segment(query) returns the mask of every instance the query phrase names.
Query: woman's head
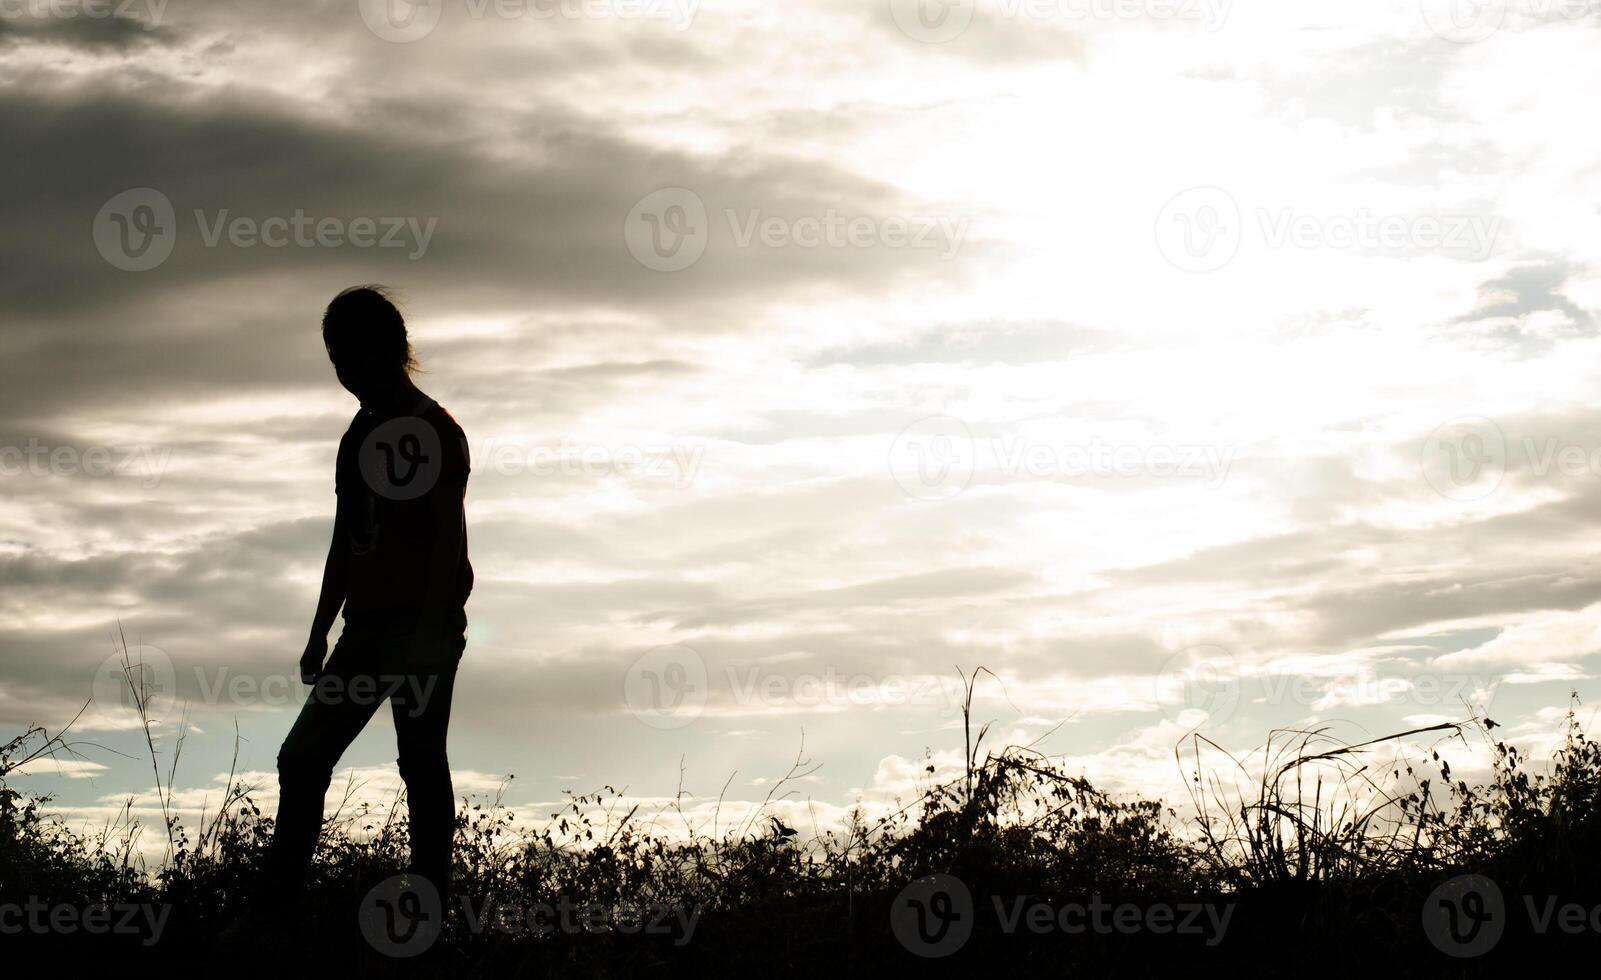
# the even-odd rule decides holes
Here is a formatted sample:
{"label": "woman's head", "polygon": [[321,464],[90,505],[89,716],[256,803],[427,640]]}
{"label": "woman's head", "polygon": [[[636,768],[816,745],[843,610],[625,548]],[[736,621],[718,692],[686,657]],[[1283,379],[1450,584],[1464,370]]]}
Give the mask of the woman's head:
{"label": "woman's head", "polygon": [[325,346],[341,383],[360,399],[407,380],[419,368],[408,338],[404,319],[384,286],[364,285],[349,288],[339,293],[327,307],[321,324]]}

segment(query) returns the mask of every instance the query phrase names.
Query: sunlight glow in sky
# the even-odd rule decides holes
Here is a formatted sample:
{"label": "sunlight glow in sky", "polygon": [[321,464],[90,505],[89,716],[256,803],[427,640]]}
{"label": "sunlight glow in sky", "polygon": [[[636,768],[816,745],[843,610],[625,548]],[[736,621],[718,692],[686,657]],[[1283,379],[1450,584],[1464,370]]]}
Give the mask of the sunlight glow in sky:
{"label": "sunlight glow in sky", "polygon": [[[793,801],[800,821],[907,794],[927,757],[946,770],[960,757],[957,667],[989,666],[974,711],[1117,790],[1182,794],[1172,746],[1193,728],[1247,751],[1278,727],[1329,724],[1360,736],[1487,711],[1533,751],[1557,736],[1570,691],[1594,698],[1601,577],[1592,533],[1600,510],[1601,130],[1593,125],[1601,14],[1511,2],[1497,26],[1442,19],[1450,0],[1263,0],[1171,5],[955,3],[967,29],[938,44],[901,29],[917,2],[703,0],[682,28],[666,17],[502,17],[477,2],[445,0],[436,27],[406,44],[384,39],[356,0],[239,5],[169,0],[140,22],[8,13],[0,21],[0,170],[11,193],[1,222],[0,448],[61,447],[75,463],[0,474],[0,731],[65,724],[90,696],[118,624],[170,664],[175,693],[159,731],[169,747],[184,703],[194,727],[179,776],[187,807],[218,798],[239,723],[242,765],[273,799],[273,759],[297,700],[213,692],[292,673],[310,620],[333,507],[333,451],[354,405],[336,384],[316,331],[322,306],[342,286],[376,280],[401,289],[431,392],[461,421],[471,440],[470,535],[478,581],[450,748],[461,792],[488,792],[516,772],[512,802],[530,808],[608,783],[644,800],[694,794],[759,802],[801,748],[822,766]],[[126,719],[92,709],[79,723],[82,759],[29,776],[90,822],[147,788]],[[438,222],[425,248],[209,243],[204,229],[241,218],[257,227],[294,216]],[[144,187],[173,206],[172,256],[144,272],[119,267],[98,236],[108,201]],[[641,657],[660,647],[692,650],[693,710],[659,725],[640,717]],[[345,759],[377,795],[392,784],[392,732],[380,719]],[[684,230],[699,258],[666,272],[639,245]],[[831,216],[862,228],[863,241],[803,244]],[[109,451],[115,472],[87,474],[91,446]]]}

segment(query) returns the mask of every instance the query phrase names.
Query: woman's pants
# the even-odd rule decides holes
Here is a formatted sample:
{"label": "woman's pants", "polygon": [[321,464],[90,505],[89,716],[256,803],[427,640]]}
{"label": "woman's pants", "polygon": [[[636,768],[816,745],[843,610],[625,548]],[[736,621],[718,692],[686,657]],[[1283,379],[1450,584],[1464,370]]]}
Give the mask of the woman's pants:
{"label": "woman's pants", "polygon": [[335,765],[386,699],[391,705],[397,741],[399,771],[407,791],[412,856],[411,871],[433,884],[442,898],[449,892],[455,805],[446,747],[446,739],[456,670],[465,642],[460,636],[436,643],[415,663],[402,660],[408,637],[380,626],[352,625],[349,620],[279,752],[280,801],[265,882],[267,908],[290,911],[300,899],[322,824],[325,799]]}

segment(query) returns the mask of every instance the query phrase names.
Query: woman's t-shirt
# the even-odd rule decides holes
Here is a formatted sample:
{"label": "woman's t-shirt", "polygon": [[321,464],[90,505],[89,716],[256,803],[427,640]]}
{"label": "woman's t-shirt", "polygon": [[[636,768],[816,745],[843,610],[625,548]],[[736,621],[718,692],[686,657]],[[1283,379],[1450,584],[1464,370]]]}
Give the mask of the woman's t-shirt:
{"label": "woman's t-shirt", "polygon": [[463,608],[473,586],[473,572],[468,558],[465,521],[458,555],[436,555],[430,506],[451,507],[461,516],[470,463],[465,433],[447,411],[427,397],[407,414],[386,418],[364,409],[358,412],[341,440],[336,465],[336,493],[339,497],[348,572],[345,619],[414,622],[423,600],[429,569],[437,563],[450,563],[456,570],[455,608]]}

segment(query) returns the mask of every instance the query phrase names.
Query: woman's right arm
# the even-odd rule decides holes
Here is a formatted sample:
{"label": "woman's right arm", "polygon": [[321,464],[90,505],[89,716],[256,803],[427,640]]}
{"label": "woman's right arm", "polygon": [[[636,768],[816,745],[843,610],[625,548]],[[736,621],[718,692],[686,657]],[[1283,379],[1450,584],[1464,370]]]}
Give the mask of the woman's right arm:
{"label": "woman's right arm", "polygon": [[318,603],[310,635],[300,665],[302,680],[310,684],[321,669],[327,652],[327,636],[347,595],[346,549],[342,547],[341,536],[345,519],[343,498],[339,502],[325,565]]}

